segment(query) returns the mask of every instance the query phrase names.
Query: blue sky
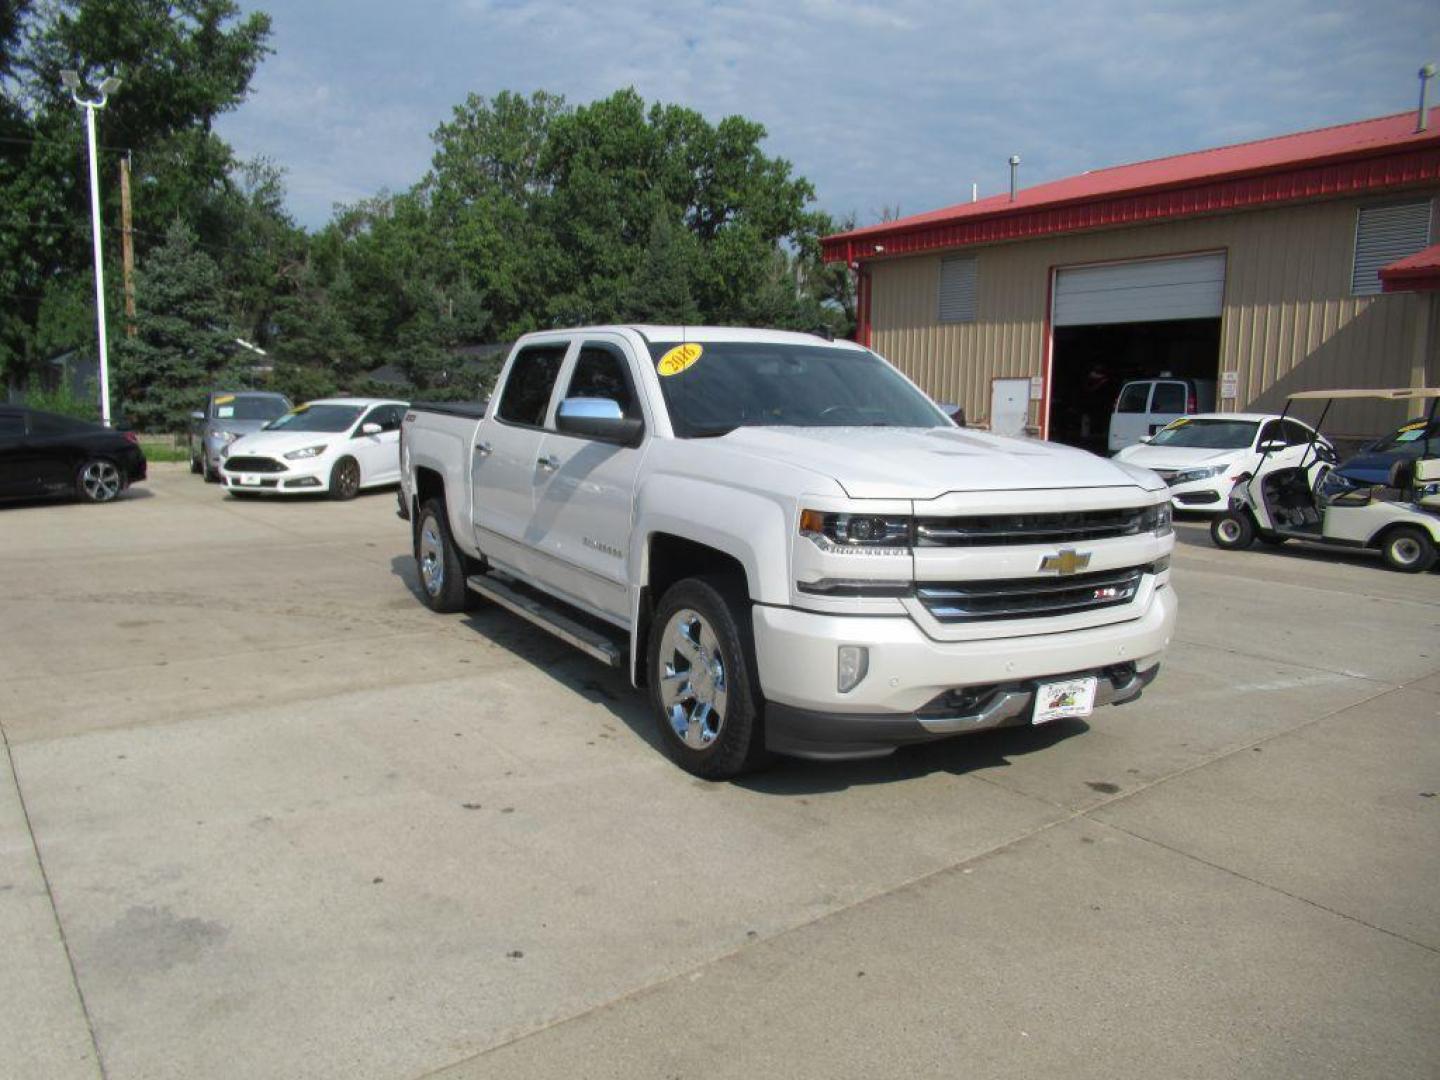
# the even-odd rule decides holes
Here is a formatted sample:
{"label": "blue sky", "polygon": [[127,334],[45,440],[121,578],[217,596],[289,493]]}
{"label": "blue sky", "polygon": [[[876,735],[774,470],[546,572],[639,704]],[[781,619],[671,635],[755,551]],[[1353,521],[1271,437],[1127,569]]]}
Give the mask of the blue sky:
{"label": "blue sky", "polygon": [[1022,187],[1109,165],[1412,109],[1418,97],[1417,68],[1440,57],[1440,4],[1415,0],[1336,3],[1265,0],[1151,4],[1086,0],[995,3],[701,0],[570,3],[553,0],[241,0],[242,8],[272,15],[274,53],[258,71],[249,100],[218,126],[243,157],[267,156],[286,170],[290,211],[307,228],[324,225],[334,205],[413,185],[429,167],[431,133],[469,93],[546,89],[580,104],[632,85],[647,99],[688,105],[714,120],[736,112],[766,125],[766,152],[786,158],[816,186],[819,207],[872,224],[886,207],[912,214],[968,199],[973,180],[984,196],[1007,188],[1009,154],[1020,153]]}

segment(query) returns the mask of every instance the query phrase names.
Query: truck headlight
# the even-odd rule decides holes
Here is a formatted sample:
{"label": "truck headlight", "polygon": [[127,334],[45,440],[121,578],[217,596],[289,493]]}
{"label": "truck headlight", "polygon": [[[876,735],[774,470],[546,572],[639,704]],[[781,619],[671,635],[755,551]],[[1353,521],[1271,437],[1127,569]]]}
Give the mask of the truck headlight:
{"label": "truck headlight", "polygon": [[912,519],[905,516],[834,513],[811,510],[805,510],[800,513],[799,532],[826,551],[905,555],[909,553],[911,545]]}
{"label": "truck headlight", "polygon": [[1147,508],[1141,516],[1141,531],[1148,531],[1157,536],[1169,535],[1173,532],[1172,509],[1171,505],[1168,501]]}
{"label": "truck headlight", "polygon": [[317,456],[324,452],[327,448],[325,444],[321,444],[285,453],[283,457],[289,460],[296,460],[312,458]]}

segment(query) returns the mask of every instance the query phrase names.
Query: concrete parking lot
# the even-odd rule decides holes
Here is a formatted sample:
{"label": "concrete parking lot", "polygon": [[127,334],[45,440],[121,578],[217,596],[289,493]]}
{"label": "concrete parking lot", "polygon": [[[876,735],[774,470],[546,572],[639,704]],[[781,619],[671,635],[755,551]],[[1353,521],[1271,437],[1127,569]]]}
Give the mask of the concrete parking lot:
{"label": "concrete parking lot", "polygon": [[348,503],[237,502],[173,465],[118,504],[0,507],[0,717],[8,756],[0,765],[0,1075],[8,1078],[831,1077],[1435,1077],[1440,1027],[1440,575],[1398,576],[1370,558],[1288,550],[1218,553],[1198,523],[1181,524],[1173,577],[1183,603],[1178,637],[1159,681],[1136,703],[1061,726],[987,734],[848,766],[789,763],[739,785],[704,784],[669,765],[653,744],[648,713],[622,679],[501,611],[436,617],[416,600],[406,531],[388,491]]}

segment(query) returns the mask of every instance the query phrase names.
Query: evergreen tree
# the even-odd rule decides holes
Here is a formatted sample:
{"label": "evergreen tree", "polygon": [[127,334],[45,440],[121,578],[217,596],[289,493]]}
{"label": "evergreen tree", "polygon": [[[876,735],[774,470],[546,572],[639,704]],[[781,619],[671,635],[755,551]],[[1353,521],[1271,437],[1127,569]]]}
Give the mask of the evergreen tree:
{"label": "evergreen tree", "polygon": [[135,337],[121,337],[112,351],[116,358],[115,382],[120,412],[134,427],[148,432],[184,431],[191,411],[200,408],[209,389],[222,384],[237,385],[247,381],[244,370],[249,353],[238,355],[233,333],[226,329],[226,315],[220,289],[221,275],[213,259],[196,245],[195,233],[183,221],[176,221],[167,231],[164,243],[152,252],[136,273],[137,313]]}

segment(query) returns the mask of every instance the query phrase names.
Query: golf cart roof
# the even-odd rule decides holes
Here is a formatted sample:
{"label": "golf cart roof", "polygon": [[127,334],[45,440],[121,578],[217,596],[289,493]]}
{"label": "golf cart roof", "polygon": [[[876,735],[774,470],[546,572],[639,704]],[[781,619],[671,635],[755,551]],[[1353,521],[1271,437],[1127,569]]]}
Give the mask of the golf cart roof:
{"label": "golf cart roof", "polygon": [[1288,400],[1318,400],[1363,399],[1398,400],[1440,398],[1440,388],[1392,388],[1390,389],[1358,389],[1312,390],[1295,392],[1288,395]]}

